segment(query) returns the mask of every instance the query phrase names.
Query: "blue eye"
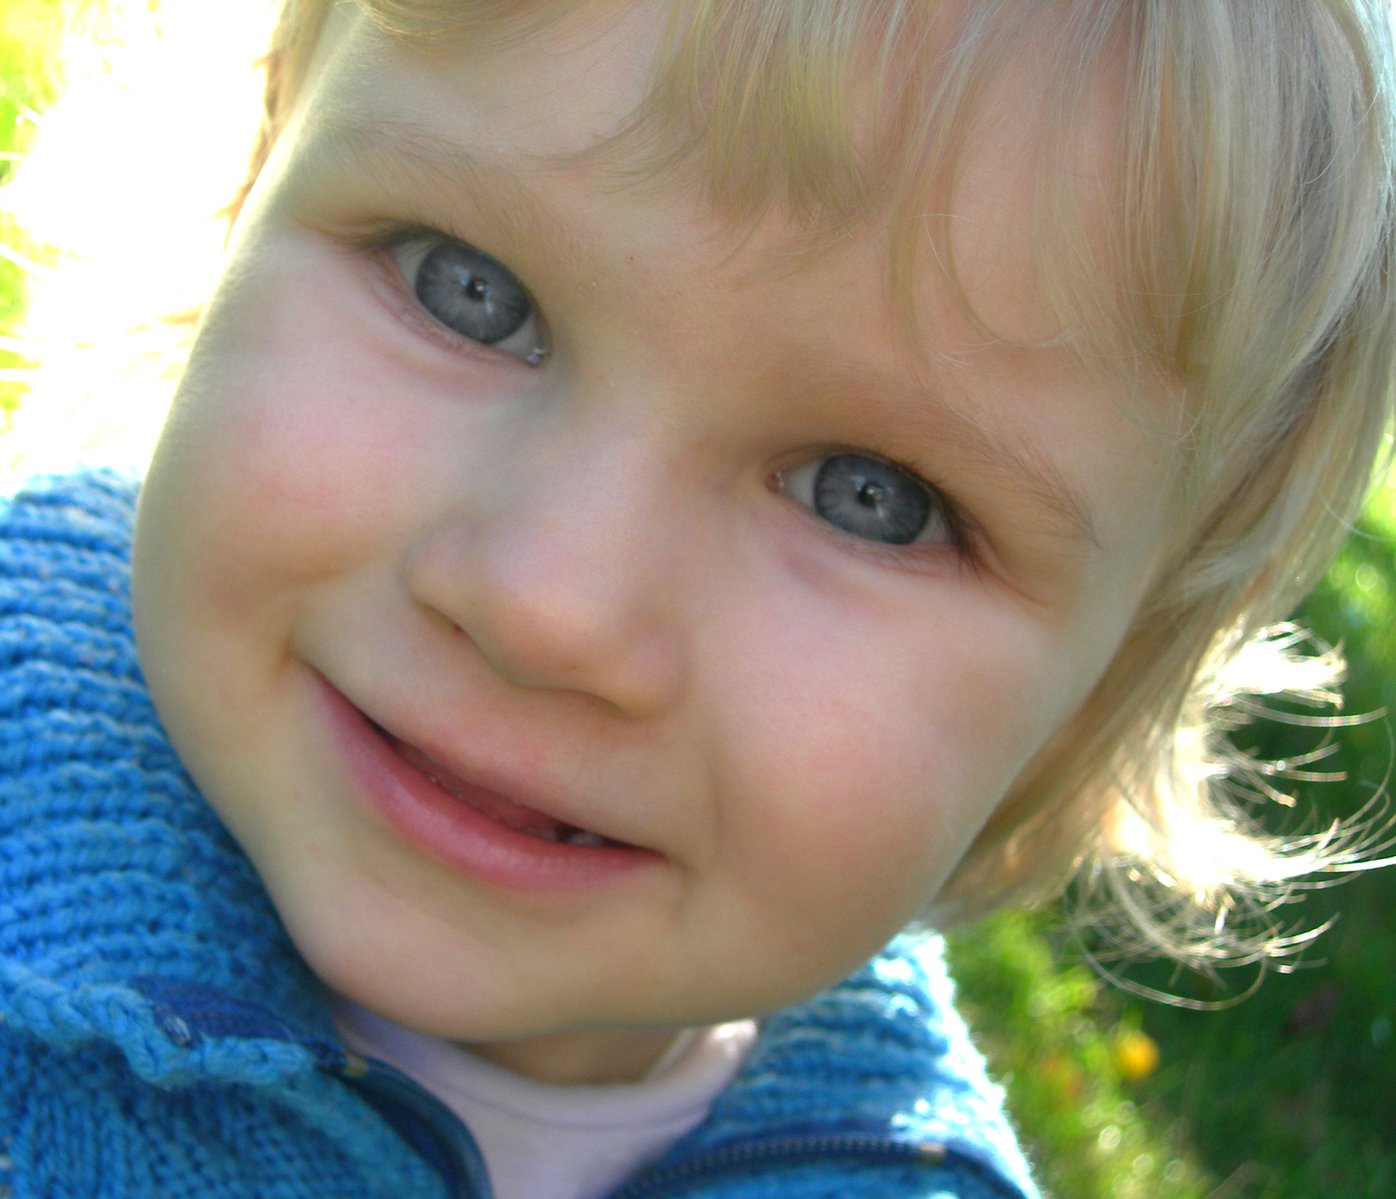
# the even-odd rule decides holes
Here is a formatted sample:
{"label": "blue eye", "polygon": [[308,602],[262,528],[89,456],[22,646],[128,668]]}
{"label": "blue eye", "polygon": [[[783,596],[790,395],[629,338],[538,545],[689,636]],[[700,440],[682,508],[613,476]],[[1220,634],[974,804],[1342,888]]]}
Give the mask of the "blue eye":
{"label": "blue eye", "polygon": [[781,490],[829,524],[854,537],[890,545],[905,545],[928,540],[954,540],[954,534],[944,502],[931,486],[907,470],[870,455],[844,452],[822,457],[780,475]]}
{"label": "blue eye", "polygon": [[443,326],[470,340],[498,349],[538,366],[546,355],[533,302],[518,278],[497,260],[463,242],[422,236],[402,242],[392,249],[392,259],[423,309]]}

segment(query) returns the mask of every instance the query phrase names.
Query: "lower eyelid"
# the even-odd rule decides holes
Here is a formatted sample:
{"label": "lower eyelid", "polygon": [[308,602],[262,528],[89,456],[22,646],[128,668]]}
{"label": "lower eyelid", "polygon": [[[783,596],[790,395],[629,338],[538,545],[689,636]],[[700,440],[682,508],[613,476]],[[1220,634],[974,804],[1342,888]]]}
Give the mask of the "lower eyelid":
{"label": "lower eyelid", "polygon": [[953,530],[945,540],[899,545],[869,540],[847,533],[809,513],[810,520],[822,526],[825,534],[835,540],[843,551],[882,567],[889,567],[903,571],[923,574],[942,571],[948,566],[958,567],[973,566],[975,560],[966,540]]}

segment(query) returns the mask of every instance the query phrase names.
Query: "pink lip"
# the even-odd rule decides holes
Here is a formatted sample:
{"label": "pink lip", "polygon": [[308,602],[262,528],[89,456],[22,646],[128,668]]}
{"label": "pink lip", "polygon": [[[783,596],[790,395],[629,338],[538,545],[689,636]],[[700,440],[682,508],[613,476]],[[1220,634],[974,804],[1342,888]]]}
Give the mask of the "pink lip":
{"label": "pink lip", "polygon": [[[318,679],[332,733],[369,807],[406,841],[447,866],[495,887],[524,892],[569,892],[614,882],[660,860],[659,853],[629,845],[580,845],[551,841],[510,827],[462,801],[396,752],[388,738],[340,692],[322,678]],[[492,797],[514,803],[520,801],[464,779],[465,787],[479,793],[482,807],[489,811]]]}

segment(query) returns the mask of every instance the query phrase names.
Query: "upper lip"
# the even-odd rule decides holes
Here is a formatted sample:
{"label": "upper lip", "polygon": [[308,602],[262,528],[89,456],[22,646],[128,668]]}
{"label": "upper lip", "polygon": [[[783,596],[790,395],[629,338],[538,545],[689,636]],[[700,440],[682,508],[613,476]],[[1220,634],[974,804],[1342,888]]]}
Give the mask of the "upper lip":
{"label": "upper lip", "polygon": [[561,823],[624,844],[635,845],[630,839],[595,822],[593,813],[577,811],[578,805],[558,800],[553,791],[506,769],[472,760],[461,754],[454,746],[426,731],[412,730],[405,731],[390,721],[384,720],[341,691],[341,695],[371,724],[390,737],[412,747],[470,786],[493,792]]}

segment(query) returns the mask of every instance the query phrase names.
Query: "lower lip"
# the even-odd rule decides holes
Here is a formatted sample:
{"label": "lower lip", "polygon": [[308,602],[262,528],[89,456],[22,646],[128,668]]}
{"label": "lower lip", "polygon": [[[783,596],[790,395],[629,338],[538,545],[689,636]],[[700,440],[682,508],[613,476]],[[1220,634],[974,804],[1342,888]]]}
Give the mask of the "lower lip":
{"label": "lower lip", "polygon": [[332,686],[322,681],[322,691],[331,729],[353,777],[371,809],[405,841],[454,870],[495,887],[522,892],[571,892],[612,884],[662,860],[659,854],[633,846],[579,846],[532,837],[491,819],[435,783],[397,754],[369,720]]}

